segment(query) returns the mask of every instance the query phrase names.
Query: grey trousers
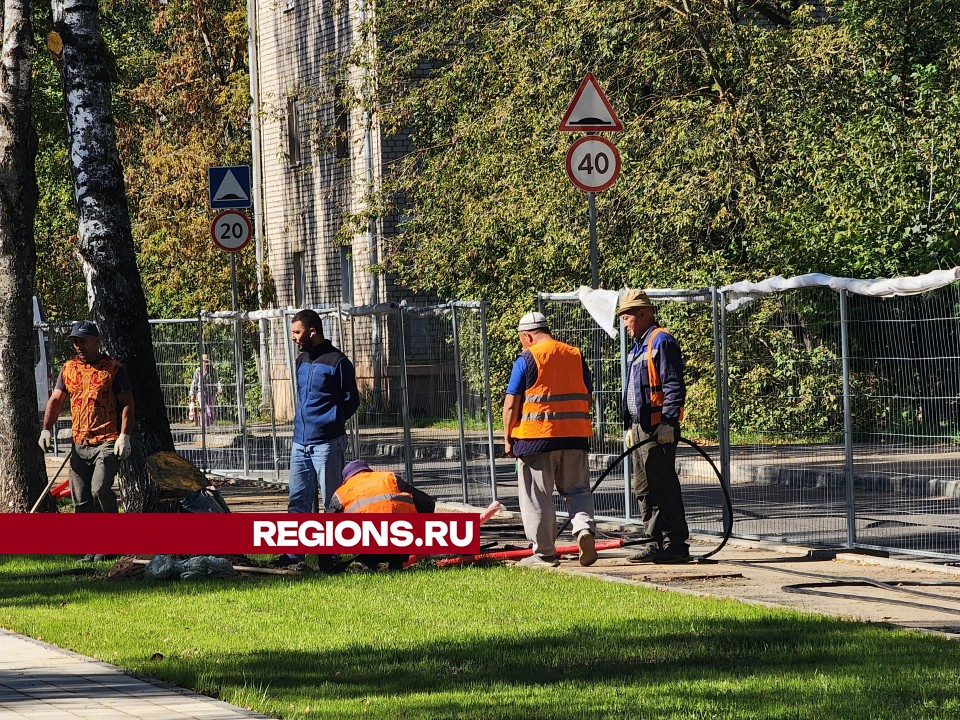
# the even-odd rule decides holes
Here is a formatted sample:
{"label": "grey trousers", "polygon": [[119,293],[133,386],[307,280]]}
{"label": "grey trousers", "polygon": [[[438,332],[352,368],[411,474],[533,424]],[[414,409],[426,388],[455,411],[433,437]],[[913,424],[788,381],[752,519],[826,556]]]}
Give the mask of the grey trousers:
{"label": "grey trousers", "polygon": [[555,450],[526,456],[518,460],[519,497],[522,520],[526,537],[533,543],[534,553],[542,557],[552,557],[556,555],[556,512],[553,500],[554,489],[563,497],[572,520],[572,531],[575,536],[582,530],[595,532],[593,495],[591,494],[586,450]]}
{"label": "grey trousers", "polygon": [[112,487],[119,468],[119,460],[114,454],[114,441],[110,441],[97,445],[73,445],[70,461],[70,486],[72,499],[76,513],[90,513],[94,512],[115,513],[119,512],[117,499]]}

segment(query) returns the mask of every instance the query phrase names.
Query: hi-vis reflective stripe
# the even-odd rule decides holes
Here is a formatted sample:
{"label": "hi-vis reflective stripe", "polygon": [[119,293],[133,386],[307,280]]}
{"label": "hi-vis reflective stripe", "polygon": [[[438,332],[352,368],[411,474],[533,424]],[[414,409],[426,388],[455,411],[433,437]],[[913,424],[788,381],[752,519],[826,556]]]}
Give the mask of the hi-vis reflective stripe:
{"label": "hi-vis reflective stripe", "polygon": [[346,512],[356,512],[361,508],[367,505],[378,502],[392,502],[408,504],[412,507],[415,507],[412,497],[402,494],[396,494],[388,493],[364,498],[353,503],[346,509]]}
{"label": "hi-vis reflective stripe", "polygon": [[529,395],[525,395],[525,401],[533,403],[548,402],[573,401],[578,400],[589,402],[589,394],[583,393],[573,393],[569,394],[551,394]]}
{"label": "hi-vis reflective stripe", "polygon": [[590,419],[590,412],[547,412],[545,413],[537,413],[523,414],[520,420],[533,421],[546,421],[576,419]]}

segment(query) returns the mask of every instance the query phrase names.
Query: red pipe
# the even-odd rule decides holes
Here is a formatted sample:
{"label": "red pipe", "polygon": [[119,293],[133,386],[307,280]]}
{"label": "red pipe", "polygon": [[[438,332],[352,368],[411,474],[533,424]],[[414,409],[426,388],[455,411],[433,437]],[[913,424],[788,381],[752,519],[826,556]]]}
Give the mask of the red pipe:
{"label": "red pipe", "polygon": [[[494,501],[480,514],[479,523],[481,525],[494,516],[502,507],[498,501]],[[430,557],[430,555],[422,555],[411,555],[403,564],[403,568],[406,568],[425,558]]]}
{"label": "red pipe", "polygon": [[[439,567],[449,567],[484,560],[516,560],[533,555],[532,548],[518,550],[502,551],[442,559],[435,564]],[[596,551],[623,547],[624,539],[596,542]],[[575,545],[556,547],[556,555],[575,554],[579,553],[579,547]]]}
{"label": "red pipe", "polygon": [[50,491],[50,495],[57,498],[65,497],[70,494],[69,485],[69,479],[67,479],[54,486]]}

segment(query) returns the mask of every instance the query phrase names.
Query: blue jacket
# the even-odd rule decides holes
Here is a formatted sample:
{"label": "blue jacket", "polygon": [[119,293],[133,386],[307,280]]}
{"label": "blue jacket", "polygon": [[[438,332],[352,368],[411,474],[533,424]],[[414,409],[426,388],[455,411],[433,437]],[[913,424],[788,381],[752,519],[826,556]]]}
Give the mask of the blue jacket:
{"label": "blue jacket", "polygon": [[[624,428],[635,424],[647,432],[654,430],[651,421],[650,385],[648,374],[647,359],[648,338],[659,325],[655,324],[646,331],[641,339],[635,340],[628,356],[627,380],[622,400],[622,409]],[[664,397],[661,421],[675,427],[679,427],[681,411],[685,403],[686,391],[683,376],[683,364],[679,347],[674,337],[665,331],[657,335],[654,342],[654,361],[660,376]],[[632,388],[633,392],[632,403],[629,397]],[[631,407],[634,403],[636,410],[631,413]]]}
{"label": "blue jacket", "polygon": [[345,434],[345,423],[358,410],[359,400],[354,367],[344,354],[325,339],[315,347],[301,353],[296,360],[298,403],[294,424],[293,442],[303,445],[312,445],[332,440]]}

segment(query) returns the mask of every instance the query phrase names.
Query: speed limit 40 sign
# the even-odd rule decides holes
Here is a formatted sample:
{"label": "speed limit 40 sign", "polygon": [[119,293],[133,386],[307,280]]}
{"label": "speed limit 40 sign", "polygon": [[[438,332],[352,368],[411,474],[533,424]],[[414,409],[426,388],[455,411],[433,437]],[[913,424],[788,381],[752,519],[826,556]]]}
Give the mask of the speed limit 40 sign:
{"label": "speed limit 40 sign", "polygon": [[572,183],[580,189],[587,192],[598,192],[609,188],[618,178],[621,168],[620,154],[614,144],[605,138],[597,136],[586,136],[573,143],[566,154],[565,164],[567,174]]}
{"label": "speed limit 40 sign", "polygon": [[252,234],[252,229],[250,221],[242,212],[235,210],[226,210],[221,212],[212,220],[211,233],[214,243],[227,252],[235,252],[243,248],[249,241]]}

